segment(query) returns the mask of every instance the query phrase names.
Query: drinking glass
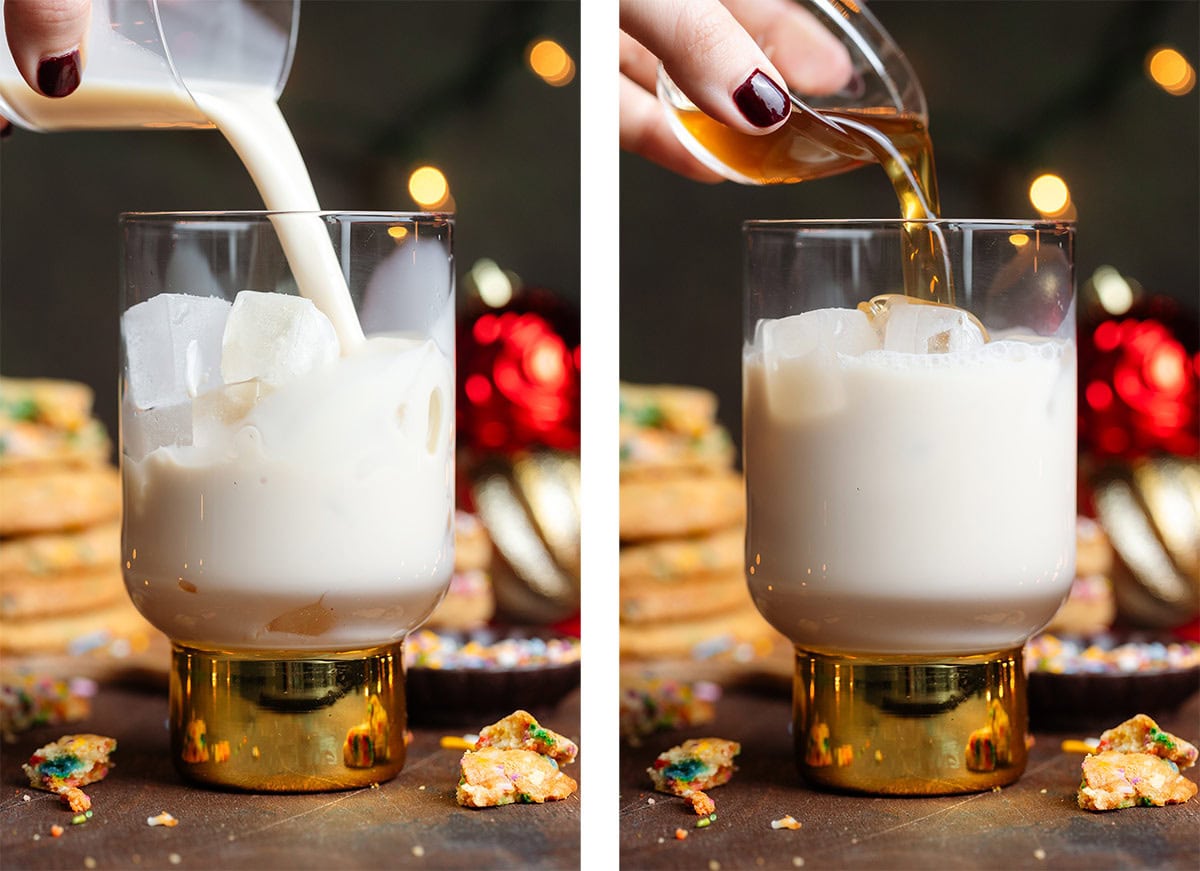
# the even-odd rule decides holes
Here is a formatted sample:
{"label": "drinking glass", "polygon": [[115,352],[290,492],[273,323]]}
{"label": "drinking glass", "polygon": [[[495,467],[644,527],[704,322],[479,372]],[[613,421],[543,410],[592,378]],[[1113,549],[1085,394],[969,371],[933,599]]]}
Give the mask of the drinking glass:
{"label": "drinking glass", "polygon": [[[824,222],[752,221],[745,225],[744,459],[747,485],[746,579],[761,613],[795,644],[794,733],[798,765],[806,779],[819,786],[872,793],[929,794],[979,791],[1016,781],[1025,766],[1027,713],[1022,648],[1028,637],[1048,622],[1067,594],[1074,574],[1076,470],[1076,371],[1074,333],[1073,226],[1062,222],[852,220]],[[934,250],[954,306],[904,295],[907,262]]]}
{"label": "drinking glass", "polygon": [[[453,570],[454,385],[452,221],[436,214],[230,212],[122,215],[121,469],[124,492],[122,555],[127,591],[142,614],[171,639],[170,726],[173,761],[185,777],[205,783],[262,791],[311,791],[362,786],[394,776],[403,765],[406,714],[401,654],[405,634],[428,616],[444,594]],[[367,338],[348,349],[317,301],[301,297],[279,237],[300,230],[311,244],[331,244],[342,272],[299,283],[323,288],[329,299],[348,293]]]}

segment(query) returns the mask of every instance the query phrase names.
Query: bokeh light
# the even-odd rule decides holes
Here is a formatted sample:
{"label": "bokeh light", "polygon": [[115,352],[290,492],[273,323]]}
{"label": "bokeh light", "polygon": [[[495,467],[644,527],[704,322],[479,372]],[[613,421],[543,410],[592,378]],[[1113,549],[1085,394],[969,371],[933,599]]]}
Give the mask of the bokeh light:
{"label": "bokeh light", "polygon": [[1150,51],[1146,61],[1146,71],[1151,80],[1169,94],[1179,96],[1189,93],[1195,85],[1196,77],[1194,68],[1180,52],[1170,47],[1160,47]]}
{"label": "bokeh light", "polygon": [[548,84],[555,87],[561,87],[571,82],[575,74],[575,65],[571,57],[559,43],[550,39],[541,39],[531,45],[527,54],[527,61],[531,70]]}
{"label": "bokeh light", "polygon": [[1071,206],[1070,192],[1065,182],[1060,176],[1050,173],[1039,175],[1031,184],[1029,190],[1029,199],[1034,208],[1042,215],[1048,217],[1057,217],[1065,214]]}
{"label": "bokeh light", "polygon": [[415,202],[424,208],[437,208],[443,205],[448,201],[450,194],[448,181],[442,171],[433,166],[426,165],[414,170],[410,176],[408,186],[409,192]]}

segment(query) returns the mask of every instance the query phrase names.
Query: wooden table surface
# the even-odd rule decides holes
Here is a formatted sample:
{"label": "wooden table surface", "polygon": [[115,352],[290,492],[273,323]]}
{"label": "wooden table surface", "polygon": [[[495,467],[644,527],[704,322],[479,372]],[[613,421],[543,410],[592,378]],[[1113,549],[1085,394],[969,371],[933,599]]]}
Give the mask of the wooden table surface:
{"label": "wooden table surface", "polygon": [[[682,732],[662,733],[647,739],[640,748],[622,748],[620,814],[622,868],[637,869],[721,869],[790,868],[949,869],[1188,869],[1200,869],[1200,796],[1182,805],[1094,813],[1080,810],[1075,802],[1082,756],[1061,751],[1063,738],[1088,738],[1088,734],[1037,734],[1026,771],[1018,783],[997,792],[937,798],[868,797],[816,792],[802,784],[793,762],[788,699],[733,691],[718,702],[716,723]],[[693,828],[698,818],[683,799],[654,792],[645,771],[659,752],[689,737],[715,736],[741,741],[743,748],[733,780],[709,793],[717,805],[717,820],[705,829]],[[1200,696],[1195,695],[1169,717],[1159,717],[1160,726],[1194,742],[1200,735]],[[803,824],[799,830],[772,830],[770,823],[788,813]],[[685,841],[673,837],[680,826],[689,832]],[[1195,781],[1197,768],[1184,772]]]}
{"label": "wooden table surface", "polygon": [[[461,728],[415,729],[404,770],[397,778],[376,788],[331,793],[271,795],[215,791],[187,786],[173,769],[168,754],[166,694],[104,686],[94,701],[92,717],[78,724],[33,729],[2,749],[0,808],[0,868],[43,869],[119,868],[124,869],[312,869],[412,867],[443,868],[579,868],[579,793],[564,801],[476,810],[459,807],[454,798],[461,750],[440,749],[439,737],[477,731],[485,722],[462,723]],[[84,825],[71,825],[72,813],[53,795],[30,788],[20,766],[40,745],[74,732],[94,732],[117,738],[116,767],[105,781],[85,788],[94,801],[94,817]],[[578,740],[580,712],[577,690],[553,708],[532,710],[544,725]],[[175,828],[149,827],[145,819],[166,810],[180,821]],[[61,837],[52,839],[49,828],[56,823],[65,827]],[[565,770],[579,780],[579,763]]]}

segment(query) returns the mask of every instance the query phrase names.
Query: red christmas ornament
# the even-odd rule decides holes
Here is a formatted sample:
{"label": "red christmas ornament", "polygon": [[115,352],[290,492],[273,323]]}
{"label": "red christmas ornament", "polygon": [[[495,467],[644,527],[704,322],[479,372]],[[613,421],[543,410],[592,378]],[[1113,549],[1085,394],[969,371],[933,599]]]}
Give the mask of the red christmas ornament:
{"label": "red christmas ornament", "polygon": [[1197,406],[1200,363],[1197,319],[1166,297],[1149,297],[1121,316],[1108,318],[1083,330],[1079,340],[1079,450],[1103,458],[1133,459],[1162,452],[1189,457],[1200,453],[1200,411]]}
{"label": "red christmas ornament", "polygon": [[580,447],[580,363],[579,320],[577,312],[546,290],[524,290],[503,307],[488,308],[479,303],[458,320],[457,341],[458,391],[457,418],[459,445],[484,453],[506,453],[538,447],[575,451]]}

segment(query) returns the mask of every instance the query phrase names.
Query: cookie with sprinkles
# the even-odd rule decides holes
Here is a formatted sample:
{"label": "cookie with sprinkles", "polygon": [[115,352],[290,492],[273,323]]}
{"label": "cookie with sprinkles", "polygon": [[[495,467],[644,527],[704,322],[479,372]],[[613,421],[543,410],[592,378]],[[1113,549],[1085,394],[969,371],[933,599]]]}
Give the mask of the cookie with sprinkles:
{"label": "cookie with sprinkles", "polygon": [[574,779],[560,771],[556,762],[552,758],[527,750],[486,747],[464,753],[460,763],[460,778],[456,791],[456,802],[465,807],[482,808],[521,803],[540,803],[568,798],[579,787]]}
{"label": "cookie with sprinkles", "polygon": [[0,418],[38,423],[61,430],[73,431],[82,428],[88,420],[91,413],[93,398],[93,391],[82,383],[52,379],[33,379],[0,377]]}
{"label": "cookie with sprinkles", "polygon": [[61,430],[43,424],[0,417],[0,472],[57,467],[94,466],[107,463],[111,444],[102,424],[95,420],[88,421],[77,430]]}
{"label": "cookie with sprinkles", "polygon": [[745,514],[744,484],[741,476],[732,472],[724,471],[716,474],[702,476],[674,474],[652,479],[622,480],[619,486],[620,509],[619,531],[622,542],[693,535],[729,528],[743,521]]}
{"label": "cookie with sprinkles", "polygon": [[1171,761],[1152,754],[1136,752],[1129,753],[1110,750],[1085,757],[1082,766],[1082,778],[1077,797],[1079,807],[1086,810],[1103,811],[1139,806],[1161,806],[1186,802],[1197,793],[1197,785],[1180,774],[1177,766]]}
{"label": "cookie with sprinkles", "polygon": [[647,660],[676,658],[700,661],[728,658],[743,662],[770,654],[782,638],[764,619],[747,596],[741,606],[729,609],[723,613],[693,619],[650,623],[622,623],[619,639],[619,653],[622,660]]}
{"label": "cookie with sprinkles", "polygon": [[619,612],[622,621],[628,623],[641,623],[688,619],[725,613],[744,605],[749,599],[743,574],[736,570],[731,572],[704,574],[667,581],[640,581],[624,580],[620,581]]}
{"label": "cookie with sprinkles", "polygon": [[702,388],[682,385],[643,385],[623,382],[619,385],[620,419],[629,424],[646,429],[659,429],[689,435],[701,433],[713,425],[716,416],[717,398],[714,392]]}
{"label": "cookie with sprinkles", "polygon": [[117,602],[127,594],[121,571],[114,565],[107,567],[44,575],[0,575],[0,618],[11,620],[66,614],[82,613]]}
{"label": "cookie with sprinkles", "polygon": [[1102,733],[1097,748],[1098,752],[1111,751],[1131,753],[1145,753],[1161,757],[1172,762],[1182,769],[1192,767],[1197,762],[1198,750],[1194,745],[1170,733],[1160,729],[1156,721],[1144,714],[1138,714],[1128,720]]}
{"label": "cookie with sprinkles", "polygon": [[576,744],[560,734],[545,728],[528,711],[518,710],[495,723],[481,729],[475,746],[476,750],[491,747],[499,749],[518,749],[531,751],[552,758],[561,766],[573,762],[578,752]]}
{"label": "cookie with sprinkles", "polygon": [[647,771],[657,791],[675,795],[685,796],[694,791],[705,791],[728,782],[735,771],[734,758],[742,751],[739,742],[710,737],[697,739],[690,739],[661,753]]}
{"label": "cookie with sprinkles", "polygon": [[118,565],[121,557],[119,521],[115,520],[71,532],[53,532],[0,541],[0,577],[41,576],[72,572],[77,570]]}
{"label": "cookie with sprinkles", "polygon": [[733,443],[727,431],[721,426],[713,424],[698,432],[686,434],[667,430],[643,428],[622,420],[619,429],[619,471],[622,478],[635,477],[654,477],[666,472],[688,472],[698,474],[714,473],[731,467],[735,452]]}
{"label": "cookie with sprinkles", "polygon": [[88,526],[118,518],[121,510],[121,486],[117,469],[105,467],[9,473],[0,478],[0,536],[59,531]]}
{"label": "cookie with sprinkles", "polygon": [[668,581],[715,573],[742,572],[744,567],[745,528],[738,525],[717,532],[689,537],[631,544],[621,549],[619,556],[618,571],[620,579],[640,582]]}
{"label": "cookie with sprinkles", "polygon": [[31,785],[35,788],[61,794],[105,778],[113,766],[110,757],[117,747],[116,739],[94,734],[80,734],[65,736],[38,749],[22,767]]}

